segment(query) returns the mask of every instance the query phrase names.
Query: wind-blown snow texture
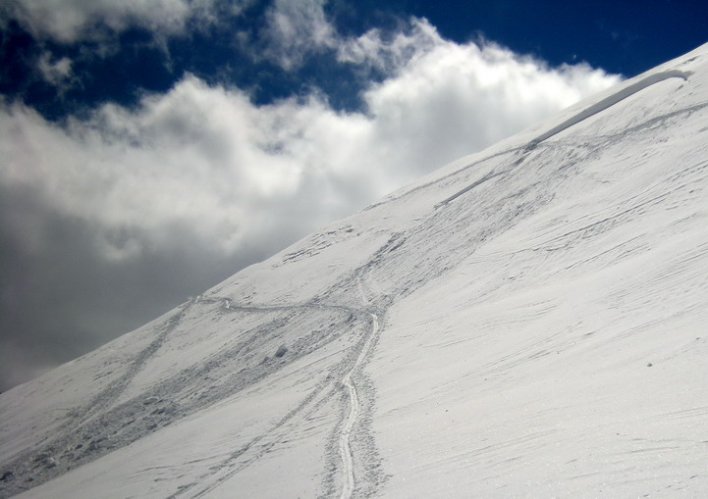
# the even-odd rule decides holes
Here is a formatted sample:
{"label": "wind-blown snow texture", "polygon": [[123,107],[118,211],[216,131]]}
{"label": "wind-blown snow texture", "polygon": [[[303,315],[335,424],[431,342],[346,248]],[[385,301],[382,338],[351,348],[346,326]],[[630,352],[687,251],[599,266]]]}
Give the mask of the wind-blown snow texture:
{"label": "wind-blown snow texture", "polygon": [[0,495],[30,497],[483,497],[708,496],[708,51],[707,44],[483,152],[465,158],[245,270],[155,321],[0,397]]}

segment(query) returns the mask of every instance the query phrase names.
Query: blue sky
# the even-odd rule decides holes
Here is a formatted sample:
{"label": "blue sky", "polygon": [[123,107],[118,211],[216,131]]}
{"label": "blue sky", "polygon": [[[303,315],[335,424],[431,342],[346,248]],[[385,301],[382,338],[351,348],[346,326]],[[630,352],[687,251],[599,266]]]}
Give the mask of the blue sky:
{"label": "blue sky", "polygon": [[705,43],[708,9],[704,2],[511,2],[394,0],[387,2],[335,0],[138,0],[132,1],[27,0],[0,3],[0,295],[0,390],[85,352],[142,323],[331,220],[352,213],[390,191],[462,155],[477,151],[583,98]]}
{"label": "blue sky", "polygon": [[[2,36],[0,93],[11,99],[19,99],[40,111],[46,118],[59,119],[80,109],[110,101],[134,106],[143,92],[165,92],[189,72],[211,83],[222,83],[248,89],[255,103],[264,103],[294,95],[307,94],[314,86],[327,94],[332,105],[343,110],[361,107],[360,90],[370,81],[385,78],[385,71],[364,71],[354,65],[338,64],[332,50],[324,47],[304,55],[301,63],[286,70],[273,58],[254,58],[254,53],[267,49],[268,2],[238,2],[238,12],[229,11],[232,5],[222,2],[210,2],[217,20],[208,23],[195,16],[185,18],[181,28],[130,19],[146,12],[122,12],[126,19],[114,27],[97,13],[85,12],[84,24],[72,27],[67,20],[55,22],[60,28],[48,25],[51,17],[39,9],[23,15],[8,16]],[[703,2],[657,0],[649,3],[608,1],[576,2],[461,1],[431,2],[420,0],[394,0],[386,2],[340,0],[325,3],[321,8],[332,29],[343,36],[357,37],[374,28],[389,34],[399,31],[409,18],[427,19],[445,39],[458,43],[487,40],[501,44],[517,53],[531,55],[552,65],[571,64],[583,61],[612,73],[632,76],[704,43],[708,11]],[[43,57],[47,67],[65,58],[71,62],[71,76],[58,86],[55,79],[37,72],[38,63]],[[31,19],[31,15],[46,17],[46,26]],[[249,38],[249,42],[235,40],[234,33]],[[54,6],[59,9],[63,2],[36,2]]]}

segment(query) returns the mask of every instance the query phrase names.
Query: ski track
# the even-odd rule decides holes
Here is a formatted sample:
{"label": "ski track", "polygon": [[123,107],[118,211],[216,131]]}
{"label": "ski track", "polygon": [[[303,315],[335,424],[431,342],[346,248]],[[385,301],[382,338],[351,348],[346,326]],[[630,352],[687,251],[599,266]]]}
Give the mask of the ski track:
{"label": "ski track", "polygon": [[[13,461],[13,469],[20,470],[19,475],[33,471],[34,455],[46,451],[51,455],[51,449],[67,447],[67,435],[79,435],[76,430],[96,424],[94,419],[105,416],[107,410],[112,407],[134,379],[147,365],[164,344],[171,332],[178,327],[190,308],[198,303],[219,304],[223,313],[248,312],[255,313],[286,312],[310,310],[321,311],[325,310],[348,314],[371,323],[363,337],[354,343],[349,352],[307,396],[300,404],[293,408],[265,432],[255,437],[212,467],[195,482],[180,486],[170,498],[175,498],[189,493],[190,497],[203,497],[252,464],[286,438],[291,431],[291,423],[298,418],[311,416],[344,387],[347,391],[348,411],[344,410],[335,426],[342,461],[341,472],[343,482],[342,497],[351,497],[356,487],[354,467],[354,457],[351,447],[352,432],[360,416],[362,408],[356,385],[352,378],[356,370],[360,369],[370,355],[378,329],[378,316],[367,308],[323,303],[315,301],[301,304],[273,305],[236,305],[228,298],[212,296],[195,298],[183,305],[163,322],[159,333],[144,349],[137,353],[126,372],[110,383],[81,408],[73,411],[68,419],[59,429],[55,438],[43,442]],[[44,473],[41,477],[37,476],[32,486],[38,485],[100,457],[106,452],[99,452],[91,456],[87,456],[73,464],[66,464]],[[367,294],[359,277],[357,285],[363,301],[368,304]],[[174,390],[181,377],[165,381]],[[240,350],[253,341],[252,337],[234,348]],[[186,411],[179,419],[191,411]]]}
{"label": "ski track", "polygon": [[[320,383],[302,402],[292,409],[271,428],[267,431],[257,436],[231,454],[223,461],[217,465],[213,466],[209,472],[199,477],[200,482],[196,482],[180,487],[178,491],[168,498],[172,499],[178,497],[188,492],[201,482],[207,482],[206,486],[195,492],[190,496],[193,498],[204,497],[269,452],[276,445],[280,442],[287,432],[280,431],[283,427],[301,413],[316,400],[318,395],[325,389],[327,383]],[[255,449],[254,455],[245,458],[239,463],[239,459],[247,454],[251,449]],[[331,392],[326,392],[324,398],[331,396]],[[314,411],[309,411],[307,415]],[[270,439],[266,438],[270,435]]]}
{"label": "ski track", "polygon": [[[78,424],[82,424],[102,410],[108,407],[117,400],[131,382],[161,347],[170,333],[177,327],[186,313],[196,301],[192,300],[181,307],[178,312],[174,314],[169,318],[156,338],[144,349],[139,353],[124,374],[116,380],[110,384],[87,404],[84,415],[80,420]],[[69,424],[73,427],[77,424],[72,420]]]}
{"label": "ski track", "polygon": [[339,436],[339,446],[342,465],[343,484],[340,499],[347,499],[352,497],[355,487],[354,458],[351,447],[351,437],[353,428],[359,417],[361,407],[360,404],[356,386],[351,379],[354,371],[362,367],[372,350],[373,345],[379,329],[379,325],[378,316],[374,313],[370,313],[372,321],[371,330],[367,338],[365,343],[352,367],[345,375],[342,382],[347,389],[349,402],[349,413]]}
{"label": "ski track", "polygon": [[[211,298],[198,298],[190,301],[165,320],[156,338],[135,356],[126,372],[91,399],[91,404],[98,404],[92,411],[89,403],[83,409],[75,410],[73,415],[59,430],[56,437],[42,443],[7,464],[16,471],[16,476],[22,477],[29,472],[34,480],[31,488],[61,475],[71,470],[101,457],[107,452],[97,449],[73,462],[62,459],[59,466],[43,471],[41,475],[36,474],[36,456],[42,454],[53,455],[55,450],[68,448],[73,449],[84,433],[94,434],[97,442],[103,439],[93,431],[97,425],[107,430],[105,418],[117,410],[122,412],[116,416],[120,420],[126,404],[130,405],[132,400],[112,408],[116,401],[136,376],[163,345],[167,337],[179,324],[190,307],[199,303],[221,303],[222,311],[230,312],[244,311],[257,313],[298,311],[303,309],[318,310],[331,310],[341,314],[346,313],[362,319],[369,317],[363,312],[346,306],[313,304],[284,305],[280,306],[234,305],[229,299],[215,297]],[[228,351],[211,359],[202,368],[190,368],[159,384],[140,398],[143,399],[149,395],[162,400],[164,393],[177,393],[183,389],[185,373],[189,379],[203,370],[215,368],[254,342],[255,338],[264,336],[258,333],[264,326],[254,328],[254,333]],[[268,432],[260,436],[229,456],[222,466],[226,466],[258,444],[268,435],[274,433],[310,404],[332,379],[331,375],[325,379],[325,383],[315,389],[300,406],[293,409]],[[247,377],[244,386],[237,386],[213,400],[207,399],[201,402],[204,407],[233,394],[273,372]],[[165,413],[166,421],[160,428],[200,409],[186,405],[174,413],[170,411]],[[258,456],[266,452],[281,439],[261,444]],[[0,490],[0,498],[24,491],[25,486],[17,490]],[[121,443],[114,442],[110,448],[114,450],[135,440],[134,436]],[[327,344],[339,336],[320,339]],[[326,396],[330,397],[337,391],[333,388]],[[312,347],[316,349],[323,345],[315,342]],[[215,473],[208,473],[200,478],[205,478]],[[235,472],[250,464],[251,460]],[[137,400],[138,404],[143,405],[142,400]],[[155,426],[148,433],[159,427]],[[185,490],[192,488],[190,484]]]}
{"label": "ski track", "polygon": [[[369,357],[379,330],[379,320],[376,314],[367,310],[348,306],[319,303],[310,303],[283,305],[239,305],[232,302],[230,298],[213,296],[200,298],[201,303],[221,303],[222,312],[265,312],[315,309],[316,310],[330,310],[352,314],[360,318],[366,317],[372,323],[365,336],[354,344],[352,352],[333,368],[331,373],[311,391],[305,399],[290,411],[265,432],[256,436],[221,462],[211,467],[210,471],[200,476],[198,481],[180,487],[170,498],[176,498],[186,494],[193,498],[204,497],[266,454],[281,441],[288,432],[286,426],[298,417],[311,415],[337,391],[336,380],[347,390],[349,410],[346,417],[342,416],[335,426],[339,428],[337,439],[340,451],[342,483],[341,498],[350,498],[356,488],[356,478],[353,452],[351,448],[351,440],[355,425],[359,419],[362,409],[356,386],[352,378],[355,372],[360,369]],[[367,294],[359,277],[357,281],[358,290],[363,301],[368,304]],[[203,485],[198,490],[194,490],[198,485]]]}
{"label": "ski track", "polygon": [[[228,298],[215,296],[200,298],[203,303],[221,303],[222,311],[266,312],[310,309],[331,310],[353,314],[361,319],[365,313],[370,321],[370,326],[366,335],[352,347],[353,352],[342,360],[324,380],[317,385],[304,400],[289,412],[267,431],[257,436],[230,455],[220,463],[213,466],[209,472],[199,477],[199,481],[182,486],[169,498],[173,499],[189,493],[192,498],[204,497],[266,454],[281,441],[283,436],[288,433],[286,426],[297,417],[311,415],[338,390],[332,382],[339,370],[339,383],[346,391],[347,407],[335,426],[335,435],[341,463],[341,486],[340,499],[350,499],[357,488],[357,477],[354,453],[352,449],[352,436],[356,433],[355,428],[360,419],[363,408],[354,378],[356,372],[360,371],[372,355],[380,329],[378,315],[369,310],[369,294],[364,286],[362,274],[368,270],[366,266],[355,271],[356,284],[361,300],[366,305],[362,308],[325,304],[320,302],[288,305],[236,305]],[[198,490],[193,489],[199,485],[204,485]],[[329,384],[331,390],[325,390]]]}
{"label": "ski track", "polygon": [[[523,145],[511,147],[486,156],[463,166],[450,173],[415,187],[398,195],[391,195],[365,208],[365,211],[397,200],[450,179],[476,166],[498,157],[518,152],[524,152],[515,162],[515,166],[521,163],[528,152],[540,147],[551,148],[572,145],[587,145],[585,144],[576,144],[554,140],[549,142],[546,140],[563,131],[556,127]],[[609,143],[658,124],[663,124],[666,120],[697,111],[708,106],[708,102],[700,102],[694,105],[672,111],[652,118],[615,134],[597,135],[593,138],[605,139]],[[435,205],[436,210],[485,181],[497,176],[509,173],[512,169],[498,173],[492,172],[485,177],[462,189]],[[572,118],[565,122],[565,129],[580,122],[576,120],[571,124]],[[669,77],[680,77],[686,79],[689,75],[681,76],[675,75]],[[600,111],[587,115],[582,119],[586,119]],[[573,118],[577,119],[578,114]]]}

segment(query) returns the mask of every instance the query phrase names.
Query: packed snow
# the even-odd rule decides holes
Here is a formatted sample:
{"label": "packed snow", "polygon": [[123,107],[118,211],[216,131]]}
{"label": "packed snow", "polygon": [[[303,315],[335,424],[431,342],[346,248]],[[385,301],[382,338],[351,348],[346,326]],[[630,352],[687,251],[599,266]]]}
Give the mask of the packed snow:
{"label": "packed snow", "polygon": [[143,327],[0,397],[0,495],[45,498],[146,497],[658,497],[705,497],[708,493],[708,68],[708,44],[619,85],[485,151],[461,159],[344,220],[334,223],[265,261],[252,266]]}

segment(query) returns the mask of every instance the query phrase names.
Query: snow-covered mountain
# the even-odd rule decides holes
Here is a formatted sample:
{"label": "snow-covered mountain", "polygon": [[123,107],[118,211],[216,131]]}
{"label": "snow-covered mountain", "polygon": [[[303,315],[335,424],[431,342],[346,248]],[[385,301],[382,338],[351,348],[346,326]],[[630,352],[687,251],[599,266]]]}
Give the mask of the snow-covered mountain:
{"label": "snow-covered mountain", "polygon": [[708,116],[708,44],[620,85],[485,151],[461,159],[351,217],[324,228],[264,262],[248,268],[169,313],[91,353],[0,396],[0,496],[61,498],[132,497],[639,497],[708,495]]}

